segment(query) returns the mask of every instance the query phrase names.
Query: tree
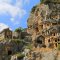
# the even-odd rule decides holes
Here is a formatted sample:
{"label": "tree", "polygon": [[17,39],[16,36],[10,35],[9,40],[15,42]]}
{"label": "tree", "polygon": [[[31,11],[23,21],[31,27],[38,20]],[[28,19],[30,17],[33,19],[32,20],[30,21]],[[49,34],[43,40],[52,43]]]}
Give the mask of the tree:
{"label": "tree", "polygon": [[44,0],[40,0],[41,3],[45,1]]}
{"label": "tree", "polygon": [[46,2],[47,3],[51,1],[52,2],[54,0],[40,0],[41,3],[45,3]]}
{"label": "tree", "polygon": [[31,13],[34,13],[37,6],[37,5],[33,7],[31,11]]}
{"label": "tree", "polygon": [[20,27],[18,28],[16,28],[15,31],[16,32],[18,33],[18,37],[20,40],[21,36],[22,28]]}
{"label": "tree", "polygon": [[41,3],[43,3],[47,0],[40,0]]}
{"label": "tree", "polygon": [[16,27],[15,32],[22,32],[22,28],[20,27],[18,28],[17,29]]}
{"label": "tree", "polygon": [[15,31],[16,32],[23,32],[27,29],[26,28],[18,27],[20,28],[16,28]]}

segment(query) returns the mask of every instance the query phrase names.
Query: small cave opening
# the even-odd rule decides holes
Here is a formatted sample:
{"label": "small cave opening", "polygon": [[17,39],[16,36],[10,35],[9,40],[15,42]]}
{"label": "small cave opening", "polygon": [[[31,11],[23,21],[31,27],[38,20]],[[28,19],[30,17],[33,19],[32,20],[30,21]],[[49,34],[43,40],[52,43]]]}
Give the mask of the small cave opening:
{"label": "small cave opening", "polygon": [[50,42],[50,39],[47,41]]}
{"label": "small cave opening", "polygon": [[8,55],[11,55],[12,53],[12,51],[10,50],[8,50]]}
{"label": "small cave opening", "polygon": [[38,38],[37,43],[42,44],[42,40],[39,40]]}
{"label": "small cave opening", "polygon": [[60,39],[57,40],[60,41]]}
{"label": "small cave opening", "polygon": [[57,48],[57,43],[55,45]]}
{"label": "small cave opening", "polygon": [[36,43],[41,44],[43,44],[45,39],[43,36],[39,36],[36,41]]}
{"label": "small cave opening", "polygon": [[40,31],[38,29],[38,27],[35,28],[36,32]]}
{"label": "small cave opening", "polygon": [[46,45],[42,45],[42,47],[46,48]]}
{"label": "small cave opening", "polygon": [[54,41],[57,42],[57,40]]}

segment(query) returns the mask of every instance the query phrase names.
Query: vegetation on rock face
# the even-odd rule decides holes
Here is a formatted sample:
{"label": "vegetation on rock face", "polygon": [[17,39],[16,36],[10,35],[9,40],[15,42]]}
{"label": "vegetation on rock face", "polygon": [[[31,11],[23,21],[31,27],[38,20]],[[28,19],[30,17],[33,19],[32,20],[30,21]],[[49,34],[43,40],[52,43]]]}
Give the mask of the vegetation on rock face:
{"label": "vegetation on rock face", "polygon": [[28,44],[25,48],[32,50],[30,49],[32,49],[32,45],[30,44]]}
{"label": "vegetation on rock face", "polygon": [[25,28],[19,27],[20,28],[17,28],[16,27],[15,32],[24,32],[25,30]]}
{"label": "vegetation on rock face", "polygon": [[40,0],[41,4],[42,3],[48,2],[46,3],[50,2],[53,2],[55,0]]}
{"label": "vegetation on rock face", "polygon": [[42,3],[47,0],[40,0],[41,4]]}
{"label": "vegetation on rock face", "polygon": [[60,44],[58,44],[58,50],[60,50]]}
{"label": "vegetation on rock face", "polygon": [[15,31],[16,32],[21,32],[22,30],[21,26],[20,28],[16,28]]}
{"label": "vegetation on rock face", "polygon": [[31,11],[31,13],[34,13],[37,6],[37,5],[33,7]]}
{"label": "vegetation on rock face", "polygon": [[41,3],[48,2],[46,3],[51,2],[55,2],[53,3],[57,2],[55,3],[60,3],[60,0],[40,0]]}
{"label": "vegetation on rock face", "polygon": [[[18,52],[14,54],[11,60],[19,60],[23,60],[23,59],[25,55],[19,52]],[[17,56],[17,59],[16,58]],[[9,58],[9,60],[10,60],[10,59]]]}
{"label": "vegetation on rock face", "polygon": [[21,40],[17,39],[15,39],[13,40],[11,41],[14,42],[17,44],[21,43]]}
{"label": "vegetation on rock face", "polygon": [[14,55],[18,56],[16,57],[23,58],[25,55],[21,53],[18,53]]}

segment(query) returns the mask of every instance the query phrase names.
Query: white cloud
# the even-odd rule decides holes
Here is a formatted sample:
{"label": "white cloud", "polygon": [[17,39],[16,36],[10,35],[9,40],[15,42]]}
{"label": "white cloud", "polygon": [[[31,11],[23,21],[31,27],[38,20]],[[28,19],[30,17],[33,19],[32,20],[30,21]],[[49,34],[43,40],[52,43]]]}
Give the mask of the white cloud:
{"label": "white cloud", "polygon": [[9,19],[13,22],[11,23],[15,23],[13,24],[16,25],[20,23],[19,20],[15,20],[14,18]]}
{"label": "white cloud", "polygon": [[25,10],[16,6],[10,5],[12,4],[0,3],[0,14],[3,13],[8,13],[13,17],[18,16],[16,15],[20,15],[20,17],[23,17],[21,16],[25,14]]}
{"label": "white cloud", "polygon": [[0,0],[0,3],[4,2],[7,3],[12,3],[12,0]]}
{"label": "white cloud", "polygon": [[23,0],[16,0],[16,5],[15,3],[16,6],[21,8],[22,6],[23,8]]}
{"label": "white cloud", "polygon": [[0,32],[4,29],[8,28],[8,26],[3,23],[0,23]]}
{"label": "white cloud", "polygon": [[25,0],[25,3],[29,4],[30,2],[30,0]]}
{"label": "white cloud", "polygon": [[24,7],[23,6],[23,4],[29,4],[30,2],[30,0],[16,0],[16,6]]}
{"label": "white cloud", "polygon": [[28,2],[28,0],[16,0],[16,1],[13,6],[11,3],[14,1],[12,0],[0,0],[0,15],[5,13],[9,13],[7,14],[11,15],[11,17],[13,17],[10,19],[12,22],[15,21],[15,20],[11,19],[14,18],[15,19],[16,16],[19,16],[21,18],[26,14],[26,10],[23,9],[23,2]]}
{"label": "white cloud", "polygon": [[13,18],[10,19],[13,23],[15,19]]}

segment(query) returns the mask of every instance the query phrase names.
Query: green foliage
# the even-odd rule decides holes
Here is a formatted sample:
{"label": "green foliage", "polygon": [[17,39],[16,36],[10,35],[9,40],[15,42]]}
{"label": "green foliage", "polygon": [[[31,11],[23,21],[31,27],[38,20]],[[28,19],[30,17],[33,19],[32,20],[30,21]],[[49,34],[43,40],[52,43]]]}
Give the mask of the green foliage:
{"label": "green foliage", "polygon": [[16,27],[15,32],[22,32],[23,30],[23,28],[21,27],[17,28]]}
{"label": "green foliage", "polygon": [[25,32],[26,28],[24,28],[23,27],[22,32]]}
{"label": "green foliage", "polygon": [[30,44],[28,44],[25,48],[32,50],[30,49],[32,49],[32,45]]}
{"label": "green foliage", "polygon": [[45,2],[43,1],[45,0],[40,0],[41,3]]}
{"label": "green foliage", "polygon": [[50,0],[40,0],[41,4],[42,3],[49,1]]}
{"label": "green foliage", "polygon": [[11,41],[15,43],[18,45],[20,44],[21,45],[25,46],[26,42],[22,39],[15,39]]}
{"label": "green foliage", "polygon": [[58,44],[58,50],[60,50],[60,44]]}
{"label": "green foliage", "polygon": [[16,27],[15,32],[24,32],[25,30],[25,28],[19,27],[20,28],[17,28]]}
{"label": "green foliage", "polygon": [[13,40],[11,41],[14,42],[17,44],[21,43],[21,40],[17,39],[15,39]]}
{"label": "green foliage", "polygon": [[23,58],[25,55],[21,53],[18,53],[14,55],[18,56],[16,57]]}
{"label": "green foliage", "polygon": [[31,11],[31,13],[34,13],[37,6],[37,5],[33,7]]}
{"label": "green foliage", "polygon": [[55,3],[60,3],[60,0],[40,0],[41,3],[47,2],[46,3],[52,2]]}

